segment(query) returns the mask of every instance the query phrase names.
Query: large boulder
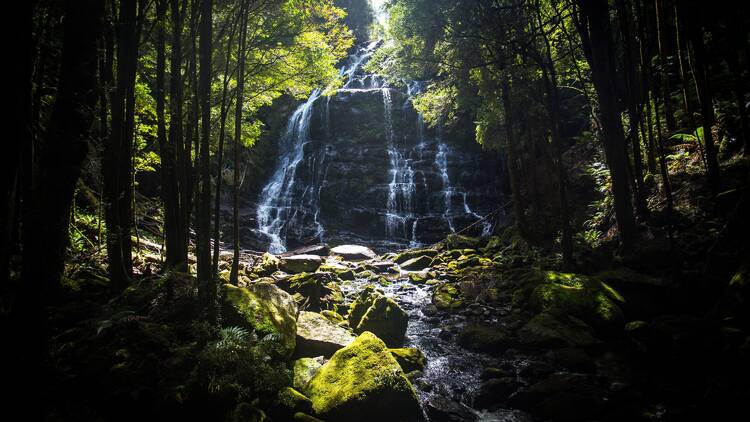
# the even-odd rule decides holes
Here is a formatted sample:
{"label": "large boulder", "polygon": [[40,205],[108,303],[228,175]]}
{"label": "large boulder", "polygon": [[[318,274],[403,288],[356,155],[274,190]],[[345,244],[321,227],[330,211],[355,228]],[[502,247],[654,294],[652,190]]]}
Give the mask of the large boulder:
{"label": "large boulder", "polygon": [[267,276],[271,275],[279,269],[279,265],[281,261],[275,256],[269,253],[264,253],[259,261],[254,265],[252,272],[256,275],[260,277]]}
{"label": "large boulder", "polygon": [[348,330],[338,325],[319,313],[302,311],[299,315],[297,321],[297,347],[294,355],[301,357],[313,357],[323,355],[329,357],[336,351],[346,346],[355,340],[355,336]]}
{"label": "large boulder", "polygon": [[532,292],[530,300],[531,307],[538,312],[547,312],[553,315],[562,317],[570,315],[580,319],[596,329],[620,333],[624,324],[624,316],[617,302],[625,301],[614,289],[599,281],[588,277],[576,274],[548,271],[543,273],[544,279]]}
{"label": "large boulder", "polygon": [[458,335],[458,343],[462,346],[470,350],[496,354],[503,352],[513,344],[508,333],[501,327],[497,327],[480,324],[469,325],[462,328]]}
{"label": "large boulder", "polygon": [[475,249],[481,246],[484,246],[479,238],[473,237],[457,234],[451,234],[446,238],[445,243],[447,249]]}
{"label": "large boulder", "polygon": [[282,257],[288,256],[299,255],[316,255],[324,257],[328,255],[331,249],[325,244],[318,244],[316,245],[312,245],[296,248],[286,253],[282,254]]}
{"label": "large boulder", "polygon": [[426,363],[426,359],[423,353],[419,349],[412,347],[407,347],[405,348],[396,348],[390,349],[391,353],[402,368],[404,372],[408,373],[416,370],[420,371],[425,369]]}
{"label": "large boulder", "polygon": [[356,245],[342,245],[331,249],[331,253],[342,257],[346,260],[353,261],[375,259],[377,256],[374,251],[364,246]]}
{"label": "large boulder", "polygon": [[426,256],[432,258],[436,257],[438,255],[438,251],[435,249],[428,248],[424,249],[410,249],[405,251],[398,254],[393,257],[393,263],[401,264],[411,259],[420,257],[421,256]]}
{"label": "large boulder", "polygon": [[243,288],[228,284],[222,285],[222,313],[225,325],[242,327],[254,332],[261,338],[272,334],[278,343],[277,351],[282,358],[290,358],[295,348],[297,327],[296,323],[298,308],[292,296],[272,284],[264,283],[255,283]]}
{"label": "large boulder", "polygon": [[280,287],[294,295],[302,309],[317,311],[324,309],[334,309],[343,302],[344,298],[343,294],[337,283],[337,278],[333,273],[320,272],[315,273],[300,273],[285,279],[283,282],[278,282]]}
{"label": "large boulder", "polygon": [[432,265],[433,259],[425,255],[410,259],[404,262],[400,265],[401,269],[409,271],[419,271],[429,267]]}
{"label": "large boulder", "polygon": [[318,255],[306,254],[301,255],[296,255],[283,257],[279,266],[281,270],[291,273],[314,272],[320,267],[323,262],[322,258]]}
{"label": "large boulder", "polygon": [[461,297],[459,289],[451,283],[443,283],[434,289],[432,295],[432,303],[440,310],[446,311],[456,309],[465,305]]}
{"label": "large boulder", "polygon": [[422,415],[415,391],[397,362],[388,350],[384,342],[370,332],[364,332],[348,346],[336,352],[310,381],[306,390],[312,402],[315,413],[323,419],[330,422],[375,421],[418,421]]}
{"label": "large boulder", "polygon": [[529,346],[546,347],[587,347],[597,342],[590,327],[583,322],[573,317],[565,316],[556,316],[543,312],[534,317],[520,329],[518,333],[520,342],[525,345]]}
{"label": "large boulder", "polygon": [[379,291],[370,286],[364,289],[350,306],[349,323],[356,333],[360,334],[366,331],[370,331],[376,334],[390,347],[398,347],[403,344],[408,323],[408,314],[394,301],[384,295]]}

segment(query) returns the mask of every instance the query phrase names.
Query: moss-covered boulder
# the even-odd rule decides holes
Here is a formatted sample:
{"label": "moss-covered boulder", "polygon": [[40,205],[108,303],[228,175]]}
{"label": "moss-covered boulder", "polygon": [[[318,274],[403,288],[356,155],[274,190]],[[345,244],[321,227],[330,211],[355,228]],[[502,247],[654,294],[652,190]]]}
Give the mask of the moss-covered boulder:
{"label": "moss-covered boulder", "polygon": [[512,346],[513,342],[508,333],[500,327],[495,327],[481,324],[467,326],[462,328],[458,335],[458,343],[467,349],[481,352],[498,354]]}
{"label": "moss-covered boulder", "polygon": [[404,310],[393,300],[384,296],[380,296],[374,300],[363,316],[359,323],[355,328],[355,332],[359,334],[368,331],[372,332],[379,336],[386,344],[392,347],[397,347],[403,344],[408,323],[408,316]]}
{"label": "moss-covered boulder", "polygon": [[276,414],[273,418],[283,418],[285,421],[291,419],[295,413],[301,412],[306,413],[312,413],[312,404],[311,400],[298,391],[291,387],[286,387],[278,392],[277,401]]}
{"label": "moss-covered boulder", "polygon": [[296,255],[284,257],[279,264],[280,269],[287,272],[292,273],[314,272],[321,266],[323,262],[321,257],[317,255],[305,254],[307,255]]}
{"label": "moss-covered boulder", "polygon": [[383,341],[370,332],[364,332],[350,345],[336,352],[332,357],[309,382],[307,390],[312,402],[315,413],[323,419],[330,422],[375,421],[418,421],[422,415],[415,391],[396,360],[389,351]]}
{"label": "moss-covered boulder", "polygon": [[565,316],[557,316],[544,312],[537,315],[524,325],[518,332],[520,342],[525,345],[529,346],[546,347],[587,347],[597,342],[590,327],[575,317]]}
{"label": "moss-covered boulder", "polygon": [[298,294],[300,308],[316,311],[324,309],[334,309],[343,302],[344,298],[343,294],[338,286],[336,277],[333,273],[322,272],[310,273],[304,272],[290,277],[279,283],[280,287],[292,294]]}
{"label": "moss-covered boulder", "polygon": [[395,255],[392,259],[394,263],[401,264],[416,257],[425,256],[432,258],[436,257],[438,255],[438,251],[436,249],[428,248],[422,248],[418,249],[410,249]]}
{"label": "moss-covered boulder", "polygon": [[446,238],[445,242],[447,249],[475,249],[483,245],[480,238],[473,237],[457,234],[451,234]]}
{"label": "moss-covered boulder", "polygon": [[419,349],[411,347],[405,348],[393,348],[389,350],[405,373],[408,373],[416,370],[420,371],[424,369],[426,365],[426,359],[423,353]]}
{"label": "moss-covered boulder", "polygon": [[616,301],[621,302],[625,300],[613,289],[600,281],[581,275],[549,271],[543,273],[544,281],[534,289],[530,298],[530,304],[533,310],[559,316],[571,315],[580,319],[596,329],[621,332],[624,322],[624,316]]}
{"label": "moss-covered boulder", "polygon": [[292,296],[272,284],[260,283],[255,283],[245,288],[238,287],[228,284],[222,285],[222,313],[225,325],[236,325],[255,332],[261,338],[271,334],[277,339],[278,345],[277,351],[282,358],[289,358],[295,349],[296,341],[296,323],[298,308]]}
{"label": "moss-covered boulder", "polygon": [[302,311],[299,315],[297,322],[297,342],[295,355],[299,357],[331,356],[336,351],[344,347],[354,341],[355,336],[348,330],[334,323],[319,313]]}
{"label": "moss-covered boulder", "polygon": [[259,262],[255,265],[253,269],[253,273],[259,276],[266,276],[270,275],[279,270],[279,265],[281,261],[275,256],[269,253],[264,253],[261,258]]}
{"label": "moss-covered boulder", "polygon": [[308,357],[295,360],[292,367],[293,373],[293,387],[298,390],[304,393],[309,382],[320,369],[325,361],[323,355],[318,357],[310,358]]}
{"label": "moss-covered boulder", "polygon": [[444,283],[433,289],[432,299],[432,303],[440,310],[446,311],[449,310],[457,309],[465,305],[461,297],[459,289],[451,283]]}
{"label": "moss-covered boulder", "polygon": [[414,258],[410,259],[404,262],[400,265],[401,269],[409,271],[418,271],[422,270],[431,266],[434,259],[424,255]]}

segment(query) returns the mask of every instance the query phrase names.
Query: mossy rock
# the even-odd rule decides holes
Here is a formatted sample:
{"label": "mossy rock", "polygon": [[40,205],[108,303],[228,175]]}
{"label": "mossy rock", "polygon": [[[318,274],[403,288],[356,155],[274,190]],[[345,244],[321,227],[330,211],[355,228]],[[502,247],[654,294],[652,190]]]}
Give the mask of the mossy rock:
{"label": "mossy rock", "polygon": [[423,284],[433,276],[428,272],[410,272],[408,275],[409,281],[414,284]]}
{"label": "mossy rock", "polygon": [[281,357],[288,359],[293,353],[296,343],[296,320],[298,311],[297,306],[292,296],[272,284],[255,283],[245,288],[238,287],[228,284],[222,284],[222,308],[225,326],[235,325],[243,327],[256,333],[261,338],[271,334],[278,339],[278,346],[277,350]]}
{"label": "mossy rock", "polygon": [[426,365],[426,359],[422,352],[419,349],[411,347],[405,348],[394,348],[389,350],[405,373],[409,373],[413,371],[420,371],[424,369]]}
{"label": "mossy rock", "polygon": [[287,278],[282,284],[280,281],[279,285],[290,293],[300,295],[300,300],[299,304],[306,309],[316,311],[326,309],[335,309],[337,305],[341,304],[344,299],[343,293],[338,286],[337,280],[335,274],[324,272],[308,273],[304,272]]}
{"label": "mossy rock", "polygon": [[320,312],[320,314],[331,322],[335,324],[342,325],[348,325],[348,322],[343,316],[336,312],[331,310],[324,310]]}
{"label": "mossy rock", "polygon": [[409,271],[419,271],[432,266],[433,258],[424,255],[407,260],[400,265],[401,269]]}
{"label": "mossy rock", "polygon": [[253,404],[242,402],[237,405],[230,413],[227,418],[227,422],[265,422],[269,420],[265,412],[259,409]]}
{"label": "mossy rock", "polygon": [[308,414],[302,412],[298,412],[293,415],[293,420],[296,422],[325,422],[320,419],[314,417]]}
{"label": "mossy rock", "polygon": [[279,268],[282,270],[291,273],[315,272],[322,264],[322,259],[320,256],[307,254],[308,255],[296,255],[285,257],[280,261]]}
{"label": "mossy rock", "polygon": [[447,249],[475,249],[482,245],[481,243],[481,239],[474,237],[467,236],[458,234],[451,234],[446,238],[445,242]]}
{"label": "mossy rock", "polygon": [[596,329],[609,330],[620,333],[624,323],[624,315],[615,300],[625,301],[614,289],[599,281],[588,277],[575,274],[548,271],[544,273],[544,282],[534,289],[530,298],[530,304],[533,310],[540,312],[546,312],[559,316],[571,315],[582,320]]}
{"label": "mossy rock", "polygon": [[269,253],[264,253],[261,258],[260,262],[253,267],[253,272],[259,276],[265,276],[270,275],[279,270],[280,259],[273,255]]}
{"label": "mossy rock", "polygon": [[411,259],[416,258],[422,256],[433,258],[437,256],[439,252],[435,249],[429,248],[425,248],[423,249],[411,249],[397,254],[393,257],[392,261],[398,264],[401,264]]}
{"label": "mossy rock", "polygon": [[351,343],[354,339],[354,335],[347,329],[331,321],[319,313],[301,311],[297,320],[297,346],[294,354],[298,357],[330,356],[336,351]]}
{"label": "mossy rock", "polygon": [[323,356],[311,358],[301,358],[294,361],[293,366],[293,387],[298,390],[304,393],[306,392],[306,388],[309,382],[320,369],[322,366],[325,360]]}
{"label": "mossy rock", "polygon": [[420,419],[421,412],[416,393],[403,371],[382,340],[370,332],[364,332],[349,346],[336,352],[333,356],[310,381],[308,389],[315,413],[323,419],[330,422],[375,421],[416,421]]}
{"label": "mossy rock", "polygon": [[373,303],[375,299],[383,295],[382,291],[378,290],[372,285],[367,285],[360,291],[354,301],[349,305],[348,317],[349,323],[351,327],[357,327],[361,321],[362,318]]}
{"label": "mossy rock", "polygon": [[397,347],[403,344],[408,323],[408,316],[404,310],[393,300],[384,296],[380,296],[374,300],[372,304],[362,317],[360,322],[355,328],[355,332],[359,334],[368,331],[375,333],[378,336],[388,345],[392,347]]}
{"label": "mossy rock", "polygon": [[520,329],[518,333],[521,343],[528,346],[545,347],[589,347],[597,342],[590,327],[576,318],[567,316],[557,316],[544,312],[535,316]]}
{"label": "mossy rock", "polygon": [[279,391],[277,398],[280,416],[284,417],[287,419],[295,414],[299,412],[308,413],[312,413],[312,404],[311,400],[298,391],[291,387],[286,387]]}
{"label": "mossy rock", "polygon": [[512,345],[512,341],[508,333],[500,327],[495,327],[480,324],[476,325],[470,325],[463,328],[458,335],[458,343],[462,346],[470,350],[488,353],[492,353],[497,354],[502,352]]}
{"label": "mossy rock", "polygon": [[465,305],[461,298],[459,289],[451,283],[444,283],[433,289],[432,299],[432,303],[440,310],[446,311],[460,308]]}

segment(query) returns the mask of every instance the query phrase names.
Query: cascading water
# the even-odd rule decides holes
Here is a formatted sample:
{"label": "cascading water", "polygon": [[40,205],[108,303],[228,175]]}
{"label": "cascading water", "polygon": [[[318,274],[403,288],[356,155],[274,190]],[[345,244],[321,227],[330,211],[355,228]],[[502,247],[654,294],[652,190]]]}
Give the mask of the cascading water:
{"label": "cascading water", "polygon": [[[438,241],[448,233],[457,231],[481,217],[474,207],[476,198],[484,203],[496,203],[496,193],[486,183],[497,183],[491,178],[476,181],[474,169],[457,173],[456,169],[478,162],[476,153],[467,148],[456,147],[443,139],[441,127],[430,129],[412,106],[412,99],[423,90],[423,82],[405,82],[406,90],[387,83],[380,75],[366,73],[363,68],[380,43],[374,42],[357,50],[338,71],[345,83],[334,94],[321,98],[321,90],[315,90],[306,101],[294,110],[279,140],[279,154],[271,177],[261,192],[255,211],[259,246],[275,253],[283,252],[289,247],[316,241],[341,242],[363,242],[391,247],[395,245],[412,246]],[[477,203],[477,210],[486,209]]]}
{"label": "cascading water", "polygon": [[261,200],[257,209],[257,217],[259,230],[268,235],[271,241],[269,251],[273,253],[279,253],[286,250],[285,230],[294,220],[298,215],[294,200],[293,190],[297,168],[304,157],[304,146],[308,139],[312,107],[316,100],[320,95],[320,89],[315,89],[306,102],[299,106],[291,116],[281,142],[280,154],[277,166],[269,182],[264,188],[261,194]]}

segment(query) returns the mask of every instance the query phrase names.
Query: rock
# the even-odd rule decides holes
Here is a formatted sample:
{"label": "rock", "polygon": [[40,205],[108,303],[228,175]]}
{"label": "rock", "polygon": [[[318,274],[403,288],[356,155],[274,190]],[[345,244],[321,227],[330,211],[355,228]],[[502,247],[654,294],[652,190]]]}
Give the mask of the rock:
{"label": "rock", "polygon": [[341,256],[346,260],[355,261],[373,259],[375,259],[377,256],[372,250],[366,247],[357,245],[341,245],[330,250],[332,254]]}
{"label": "rock", "polygon": [[253,405],[253,404],[242,402],[237,405],[229,414],[226,419],[229,422],[263,422],[268,421],[268,418],[264,412]]}
{"label": "rock", "polygon": [[318,245],[313,245],[296,248],[286,253],[282,254],[282,257],[288,256],[299,255],[315,255],[323,257],[327,256],[330,252],[330,248],[325,244],[316,244]]}
{"label": "rock", "polygon": [[319,370],[326,360],[322,355],[314,358],[301,358],[294,361],[293,368],[293,387],[299,391],[306,392],[306,388],[308,383]]}
{"label": "rock", "polygon": [[312,403],[310,399],[291,387],[286,387],[279,391],[277,398],[278,403],[278,407],[277,411],[282,418],[288,419],[298,412],[308,413],[312,413]]}
{"label": "rock", "polygon": [[548,271],[544,273],[544,282],[534,289],[530,298],[530,305],[536,312],[546,312],[558,316],[571,315],[580,319],[596,329],[616,333],[620,333],[624,324],[624,317],[622,311],[612,297],[616,297],[621,301],[625,301],[613,289],[596,280],[581,275]]}
{"label": "rock", "polygon": [[324,310],[319,313],[331,322],[337,325],[344,325],[348,326],[348,321],[342,316],[338,313],[334,311],[328,310]]}
{"label": "rock", "polygon": [[355,339],[354,335],[346,329],[333,323],[329,319],[318,313],[301,311],[297,320],[297,343],[295,352],[295,356],[300,357],[313,357],[323,355],[329,357],[336,351],[348,345]]}
{"label": "rock", "polygon": [[370,332],[364,332],[348,346],[336,352],[328,362],[324,364],[308,384],[308,390],[316,415],[329,422],[346,422],[371,420],[416,421],[420,419],[421,412],[415,391],[395,359],[387,349],[385,343]]}
{"label": "rock", "polygon": [[291,273],[313,272],[319,268],[323,262],[320,256],[308,254],[306,255],[296,255],[285,257],[282,259],[279,267],[284,271]]}
{"label": "rock", "polygon": [[451,234],[446,238],[445,242],[447,249],[475,249],[482,246],[480,238],[473,237],[457,234]]}
{"label": "rock", "polygon": [[486,367],[480,375],[480,379],[484,381],[491,379],[499,378],[512,377],[512,374],[508,371],[501,368],[491,367]]}
{"label": "rock", "polygon": [[293,420],[297,422],[325,422],[320,419],[316,418],[312,416],[302,412],[298,412],[293,415]]}
{"label": "rock", "polygon": [[398,274],[399,270],[397,266],[392,262],[386,261],[380,261],[376,262],[372,262],[367,264],[365,268],[377,274],[384,274],[393,273]]}
{"label": "rock", "polygon": [[472,422],[478,419],[476,415],[465,405],[441,396],[430,397],[426,404],[426,411],[431,422]]}
{"label": "rock", "polygon": [[401,269],[409,271],[419,271],[429,267],[432,265],[433,259],[427,256],[421,256],[419,257],[410,259],[406,261],[400,265]]}
{"label": "rock", "polygon": [[360,322],[355,328],[355,332],[359,334],[368,331],[372,332],[379,336],[389,347],[397,347],[403,344],[408,323],[408,316],[394,300],[384,296],[379,296],[372,304],[363,316]]}
{"label": "rock", "polygon": [[546,347],[566,346],[579,347],[586,347],[592,345],[597,341],[593,336],[591,328],[581,321],[573,317],[557,317],[547,313],[540,313],[533,318],[522,327],[518,333],[520,342],[525,345],[529,346]]}
{"label": "rock", "polygon": [[330,273],[316,272],[318,273],[303,273],[297,274],[284,280],[284,282],[279,282],[279,286],[291,293],[301,295],[300,302],[300,306],[308,310],[334,309],[343,302],[344,298],[343,294],[338,286],[336,277]]}
{"label": "rock", "polygon": [[595,369],[595,360],[583,350],[579,348],[567,347],[551,350],[548,354],[551,359],[559,365],[570,370],[581,372],[593,372]]}
{"label": "rock", "polygon": [[280,260],[275,256],[269,253],[264,253],[261,258],[260,262],[255,265],[253,272],[259,276],[267,276],[272,274],[279,269]]}
{"label": "rock", "polygon": [[393,257],[392,261],[398,264],[401,264],[411,259],[416,258],[422,256],[426,256],[432,258],[436,257],[438,255],[438,251],[435,249],[428,248],[424,249],[410,249],[398,254]]}
{"label": "rock", "polygon": [[481,409],[494,409],[505,403],[510,396],[518,389],[519,384],[514,377],[504,377],[500,378],[494,378],[483,382],[474,403],[475,407]]}
{"label": "rock", "polygon": [[509,347],[512,343],[508,334],[500,327],[495,327],[484,325],[471,325],[463,328],[459,334],[457,340],[460,345],[470,350],[495,354],[499,354]]}
{"label": "rock", "polygon": [[229,326],[233,325],[240,326],[256,333],[260,339],[268,335],[277,336],[278,346],[277,351],[281,357],[288,359],[294,351],[296,342],[296,321],[298,310],[297,306],[292,296],[272,284],[260,283],[254,283],[245,288],[241,288],[228,284],[222,284],[222,313],[225,325]]}
{"label": "rock", "polygon": [[598,273],[593,278],[600,280],[615,289],[628,299],[625,303],[618,303],[629,317],[640,319],[648,319],[663,312],[675,303],[675,295],[676,289],[674,285],[662,279],[639,273],[629,268],[622,267]]}
{"label": "rock", "polygon": [[401,367],[405,373],[409,373],[413,371],[420,371],[424,369],[426,365],[426,359],[423,354],[419,349],[411,347],[406,348],[394,348],[389,350]]}
{"label": "rock", "polygon": [[460,297],[460,292],[455,286],[449,283],[443,283],[433,290],[432,299],[432,303],[440,310],[446,311],[456,309],[461,307],[464,305],[463,301]]}
{"label": "rock", "polygon": [[429,273],[425,271],[421,272],[410,272],[408,275],[409,281],[414,284],[422,284],[426,282],[430,277]]}

